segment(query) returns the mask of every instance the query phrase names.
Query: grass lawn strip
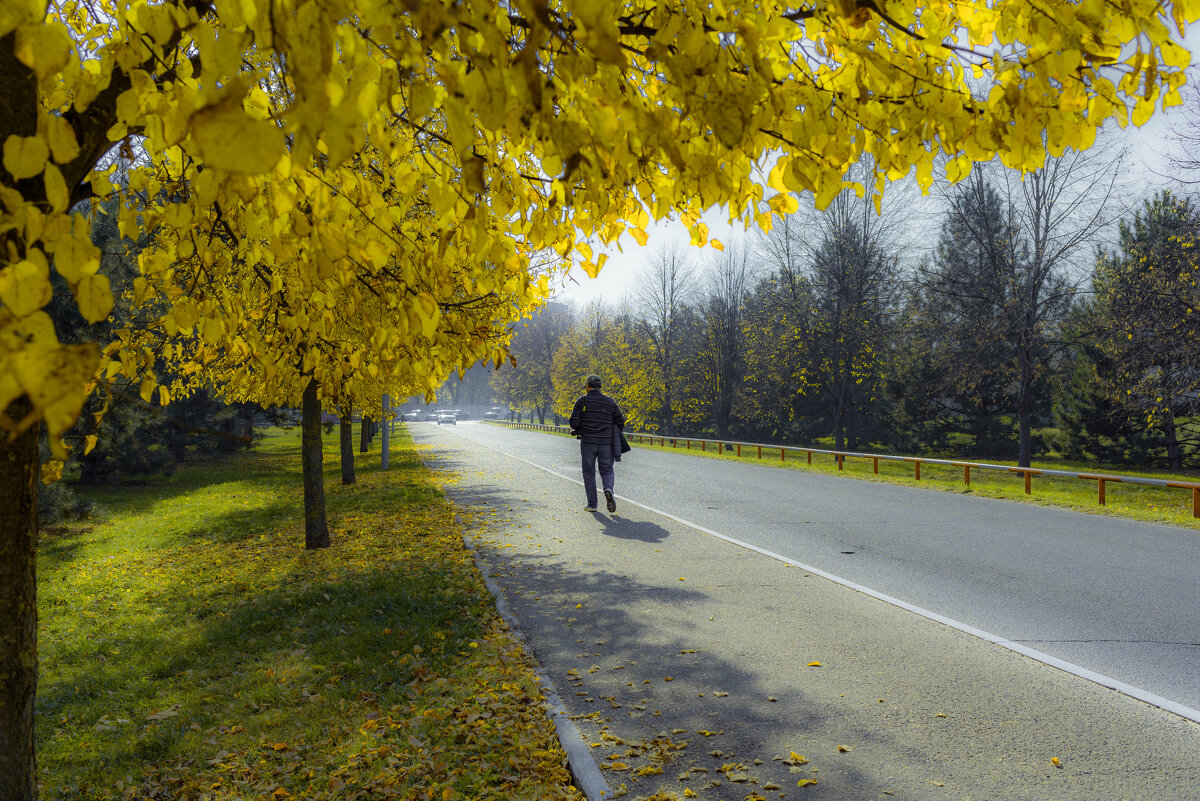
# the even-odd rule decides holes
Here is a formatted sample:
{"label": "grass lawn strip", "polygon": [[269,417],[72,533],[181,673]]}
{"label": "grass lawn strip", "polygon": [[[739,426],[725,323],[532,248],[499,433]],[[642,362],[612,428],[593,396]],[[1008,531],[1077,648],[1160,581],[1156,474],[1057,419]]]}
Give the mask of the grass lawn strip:
{"label": "grass lawn strip", "polygon": [[[970,486],[964,486],[962,467],[922,463],[920,481],[915,480],[913,464],[907,462],[879,461],[879,474],[874,474],[871,462],[860,458],[846,459],[840,472],[833,457],[815,453],[810,465],[798,446],[790,446],[785,460],[781,461],[777,449],[763,448],[763,457],[760,461],[754,448],[744,448],[741,458],[732,450],[718,455],[712,442],[704,452],[696,439],[690,450],[685,447],[686,437],[678,437],[678,447],[653,445],[631,441],[632,448],[681,453],[702,458],[750,462],[783,469],[814,470],[827,474],[1010,500],[1017,500],[1089,513],[1111,515],[1143,521],[1200,529],[1200,520],[1192,515],[1192,495],[1191,490],[1109,482],[1106,487],[1106,506],[1098,506],[1096,481],[1050,476],[1035,476],[1032,480],[1032,494],[1025,495],[1023,477],[1019,474],[980,469],[972,469]],[[1200,481],[1197,471],[1178,472],[1114,470],[1081,463],[1051,460],[1035,460],[1031,467],[1121,476],[1134,476],[1193,482]],[[568,429],[562,427],[556,431],[538,432],[569,438]],[[1016,465],[1015,461],[986,460],[993,464]]]}
{"label": "grass lawn strip", "polygon": [[104,510],[93,523],[45,531],[39,554],[40,651],[42,666],[37,713],[40,793],[47,799],[223,798],[578,799],[528,657],[505,628],[462,540],[463,524],[417,457],[406,434],[397,432],[389,472],[380,472],[378,453],[358,457],[358,484],[338,484],[336,434],[326,440],[327,490],[333,548],[303,551],[299,435],[275,431],[250,454],[225,462],[195,467],[145,486],[92,493]]}

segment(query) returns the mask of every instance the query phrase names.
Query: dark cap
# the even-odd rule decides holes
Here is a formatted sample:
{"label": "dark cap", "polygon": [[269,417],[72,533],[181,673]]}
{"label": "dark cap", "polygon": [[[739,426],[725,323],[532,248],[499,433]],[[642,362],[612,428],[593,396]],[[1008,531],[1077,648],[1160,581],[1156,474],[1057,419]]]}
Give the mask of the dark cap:
{"label": "dark cap", "polygon": [[599,388],[603,385],[601,379],[598,375],[592,374],[587,377],[586,383],[587,387],[592,388]]}

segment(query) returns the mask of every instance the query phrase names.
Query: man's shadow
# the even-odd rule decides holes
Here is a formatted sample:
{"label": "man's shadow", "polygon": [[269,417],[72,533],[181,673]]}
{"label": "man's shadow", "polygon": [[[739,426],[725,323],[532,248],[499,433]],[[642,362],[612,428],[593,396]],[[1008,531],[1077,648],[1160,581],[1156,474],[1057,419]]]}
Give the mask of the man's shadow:
{"label": "man's shadow", "polygon": [[663,542],[670,533],[661,526],[645,521],[634,521],[618,516],[609,516],[597,511],[593,511],[592,516],[604,525],[603,533],[620,539],[635,540],[655,544]]}

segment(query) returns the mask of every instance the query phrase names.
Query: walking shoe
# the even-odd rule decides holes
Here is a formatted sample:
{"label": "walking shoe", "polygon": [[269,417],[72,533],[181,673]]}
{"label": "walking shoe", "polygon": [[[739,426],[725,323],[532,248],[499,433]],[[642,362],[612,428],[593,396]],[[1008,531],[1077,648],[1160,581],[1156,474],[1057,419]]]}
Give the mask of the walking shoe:
{"label": "walking shoe", "polygon": [[604,492],[607,504],[607,508],[610,513],[614,513],[617,508],[612,489],[605,489]]}
{"label": "walking shoe", "polygon": [[584,511],[587,512],[594,512],[598,511],[597,507],[595,506],[590,505],[584,507]]}

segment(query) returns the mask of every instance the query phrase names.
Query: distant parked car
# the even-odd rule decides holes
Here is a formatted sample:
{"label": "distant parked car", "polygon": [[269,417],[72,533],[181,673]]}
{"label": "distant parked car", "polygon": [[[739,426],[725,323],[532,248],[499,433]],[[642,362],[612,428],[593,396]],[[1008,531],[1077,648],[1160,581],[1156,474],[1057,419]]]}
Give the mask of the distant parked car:
{"label": "distant parked car", "polygon": [[504,415],[504,410],[500,407],[493,407],[484,413],[484,419],[499,419]]}
{"label": "distant parked car", "polygon": [[403,416],[403,420],[406,422],[418,422],[422,420],[422,413],[417,410],[407,412]]}
{"label": "distant parked car", "polygon": [[469,413],[459,409],[455,409],[454,411],[458,419],[464,419],[462,420],[470,419]]}
{"label": "distant parked car", "polygon": [[457,416],[455,412],[451,410],[440,410],[436,416],[438,425],[447,424],[456,425],[457,420]]}

